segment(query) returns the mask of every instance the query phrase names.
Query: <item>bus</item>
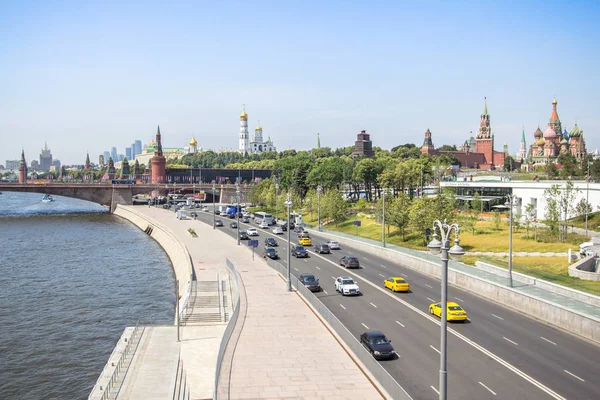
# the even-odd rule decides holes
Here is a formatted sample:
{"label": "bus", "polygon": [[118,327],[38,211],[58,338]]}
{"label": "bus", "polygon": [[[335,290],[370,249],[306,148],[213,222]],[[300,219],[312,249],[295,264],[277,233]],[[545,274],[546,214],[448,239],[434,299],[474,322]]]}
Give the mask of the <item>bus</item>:
{"label": "bus", "polygon": [[254,215],[255,216],[254,223],[259,224],[264,221],[268,224],[266,225],[271,225],[275,224],[274,218],[271,214],[263,212],[255,212]]}

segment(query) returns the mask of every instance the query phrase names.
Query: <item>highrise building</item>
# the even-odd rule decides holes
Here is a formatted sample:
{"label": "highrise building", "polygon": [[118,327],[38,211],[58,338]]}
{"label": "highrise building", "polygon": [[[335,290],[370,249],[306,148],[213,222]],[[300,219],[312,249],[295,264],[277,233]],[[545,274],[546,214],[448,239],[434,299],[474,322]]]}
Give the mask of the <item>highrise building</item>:
{"label": "highrise building", "polygon": [[125,159],[126,157],[129,161],[130,160],[133,158],[132,155],[132,147],[127,147],[125,150]]}
{"label": "highrise building", "polygon": [[40,169],[40,165],[38,161],[34,159],[33,161],[32,159],[30,166],[31,164],[31,170],[32,172],[39,171]]}
{"label": "highrise building", "polygon": [[133,156],[137,155],[142,153],[142,144],[141,140],[135,140],[133,150]]}
{"label": "highrise building", "polygon": [[61,168],[61,161],[58,159],[54,159],[52,162],[52,167],[53,165],[58,172]]}
{"label": "highrise building", "polygon": [[113,162],[116,161],[118,161],[118,156],[116,147],[112,147],[111,150],[110,158],[114,159],[113,160]]}
{"label": "highrise building", "polygon": [[109,159],[110,157],[111,159],[111,155],[110,152],[106,151],[105,150],[103,154],[104,158],[106,164],[107,163]]}
{"label": "highrise building", "polygon": [[46,142],[44,147],[41,151],[39,158],[40,168],[40,170],[45,171],[49,171],[50,167],[52,164],[52,155],[50,150],[47,146]]}
{"label": "highrise building", "polygon": [[16,170],[19,168],[20,160],[6,160],[6,163],[5,168],[8,170]]}

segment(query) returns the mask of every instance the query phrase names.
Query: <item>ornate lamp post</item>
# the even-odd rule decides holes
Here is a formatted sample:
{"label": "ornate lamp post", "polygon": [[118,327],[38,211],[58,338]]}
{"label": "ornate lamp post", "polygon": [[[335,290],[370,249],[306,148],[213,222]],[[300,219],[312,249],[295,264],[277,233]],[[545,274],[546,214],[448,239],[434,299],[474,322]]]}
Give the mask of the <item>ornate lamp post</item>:
{"label": "ornate lamp post", "polygon": [[505,204],[505,206],[509,207],[509,263],[508,267],[509,275],[509,286],[513,288],[512,267],[512,260],[513,256],[512,245],[513,221],[513,211],[515,196],[513,195],[507,195],[508,200]]}
{"label": "ornate lamp post", "polygon": [[317,186],[318,205],[318,230],[321,231],[322,231],[321,225],[320,212],[320,195],[322,190],[322,186],[320,185]]}
{"label": "ornate lamp post", "polygon": [[287,261],[287,265],[288,269],[287,274],[287,290],[291,292],[292,291],[291,276],[291,239],[290,241],[291,236],[290,231],[291,233],[290,224],[291,212],[290,212],[292,204],[291,194],[288,192],[285,204],[287,208],[287,240],[288,244]]}
{"label": "ornate lamp post", "polygon": [[216,215],[215,200],[215,196],[216,186],[215,182],[213,182],[212,187],[213,206],[213,229],[216,229]]}
{"label": "ornate lamp post", "polygon": [[[465,254],[464,250],[459,244],[459,235],[460,229],[457,223],[449,224],[445,219],[443,223],[438,220],[433,221],[434,239],[427,245],[432,255],[437,255],[441,253],[442,268],[441,275],[441,308],[440,355],[439,400],[447,400],[447,303],[448,265],[448,256],[458,260]],[[453,247],[449,248],[450,243],[449,239],[453,229],[455,232],[455,243]],[[439,229],[443,240],[439,241],[436,229]]]}
{"label": "ornate lamp post", "polygon": [[586,183],[586,203],[585,222],[586,236],[588,236],[588,223],[589,205],[588,207],[589,201],[589,183],[591,178],[590,175],[590,167],[591,163],[588,159]]}
{"label": "ornate lamp post", "polygon": [[386,247],[385,236],[385,203],[386,193],[384,190],[382,197],[382,243],[383,247]]}
{"label": "ornate lamp post", "polygon": [[277,179],[278,178],[274,178],[276,179],[275,187],[276,191],[276,212],[275,221],[277,224],[278,218],[278,197],[279,183]]}
{"label": "ornate lamp post", "polygon": [[240,230],[239,226],[240,222],[239,216],[240,212],[240,187],[239,183],[236,183],[237,206],[236,208],[237,226],[237,241],[238,247],[240,244]]}

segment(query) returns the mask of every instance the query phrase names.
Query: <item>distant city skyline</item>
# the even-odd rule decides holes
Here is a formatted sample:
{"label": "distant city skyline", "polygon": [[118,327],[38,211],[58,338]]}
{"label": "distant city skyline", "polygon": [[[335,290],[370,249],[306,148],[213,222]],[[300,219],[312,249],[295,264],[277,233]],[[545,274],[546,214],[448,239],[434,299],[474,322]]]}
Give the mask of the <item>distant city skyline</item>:
{"label": "distant city skyline", "polygon": [[[552,99],[556,97],[563,126],[570,131],[576,121],[584,133],[590,153],[600,146],[600,118],[596,112],[600,87],[596,72],[600,59],[600,29],[595,22],[600,17],[599,4],[582,2],[459,3],[433,2],[425,4],[385,1],[350,5],[336,1],[275,4],[256,2],[251,7],[229,1],[207,4],[168,5],[156,2],[140,7],[112,2],[96,2],[76,7],[68,1],[30,6],[26,3],[6,3],[0,16],[0,35],[12,39],[1,43],[0,84],[0,129],[3,133],[0,160],[19,160],[22,147],[28,160],[37,158],[45,141],[63,164],[83,164],[87,151],[94,162],[114,145],[122,155],[137,139],[148,145],[160,124],[165,148],[184,148],[194,136],[202,150],[239,149],[239,113],[245,103],[250,132],[260,119],[264,138],[271,136],[279,151],[290,149],[307,150],[316,146],[318,131],[322,147],[351,146],[362,129],[372,136],[373,146],[388,149],[406,142],[421,146],[424,132],[430,128],[436,145],[461,144],[478,129],[482,100],[486,96],[497,148],[508,142],[510,155],[518,154],[523,128],[529,145],[537,128],[547,126]],[[247,21],[262,21],[249,30]]]}

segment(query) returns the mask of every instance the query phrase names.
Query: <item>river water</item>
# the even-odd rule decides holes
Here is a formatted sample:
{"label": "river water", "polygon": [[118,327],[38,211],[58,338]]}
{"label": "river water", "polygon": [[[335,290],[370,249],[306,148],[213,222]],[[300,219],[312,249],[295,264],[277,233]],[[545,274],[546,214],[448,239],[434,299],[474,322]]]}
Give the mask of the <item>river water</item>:
{"label": "river water", "polygon": [[132,224],[108,213],[100,205],[57,196],[53,203],[42,204],[40,194],[15,193],[3,192],[0,198],[0,399],[86,399],[125,327],[134,325],[139,321],[146,324],[172,324],[175,304],[175,280],[168,257],[156,242]]}

